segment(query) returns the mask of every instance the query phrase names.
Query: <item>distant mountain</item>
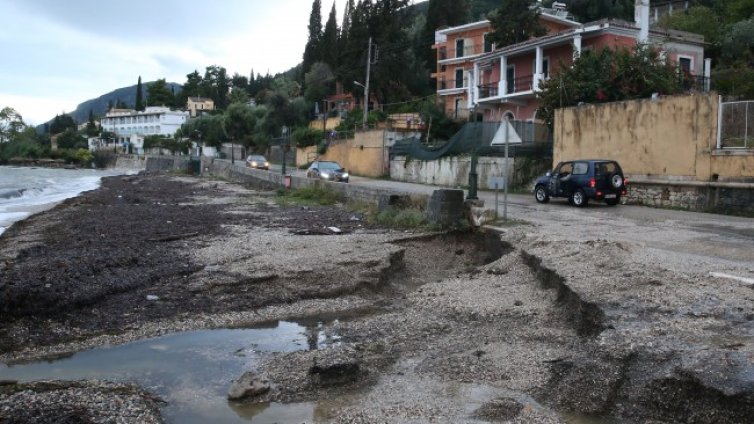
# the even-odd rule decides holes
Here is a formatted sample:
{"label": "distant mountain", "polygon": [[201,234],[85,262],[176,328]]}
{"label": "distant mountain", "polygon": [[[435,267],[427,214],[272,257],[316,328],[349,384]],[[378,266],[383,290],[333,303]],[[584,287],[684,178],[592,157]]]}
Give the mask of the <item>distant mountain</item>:
{"label": "distant mountain", "polygon": [[[132,107],[136,102],[136,97],[137,85],[120,88],[103,95],[95,99],[91,99],[79,104],[74,111],[67,113],[78,123],[83,123],[88,121],[90,109],[96,117],[105,116],[110,102],[114,105],[120,101]],[[168,89],[173,89],[175,93],[179,93],[182,89],[182,85],[177,83],[167,83]],[[144,96],[146,97],[147,87],[151,82],[142,83]],[[38,126],[38,131],[45,125]],[[47,123],[53,122],[51,118]]]}

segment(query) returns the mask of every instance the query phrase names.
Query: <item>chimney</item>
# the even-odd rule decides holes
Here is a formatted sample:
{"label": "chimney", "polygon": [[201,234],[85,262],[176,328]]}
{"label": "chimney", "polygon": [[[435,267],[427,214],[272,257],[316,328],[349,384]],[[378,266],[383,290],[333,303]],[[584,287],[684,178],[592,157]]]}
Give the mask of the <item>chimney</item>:
{"label": "chimney", "polygon": [[650,4],[649,0],[635,0],[635,21],[636,25],[639,29],[639,33],[637,38],[637,42],[643,44],[648,43],[649,33],[649,20]]}

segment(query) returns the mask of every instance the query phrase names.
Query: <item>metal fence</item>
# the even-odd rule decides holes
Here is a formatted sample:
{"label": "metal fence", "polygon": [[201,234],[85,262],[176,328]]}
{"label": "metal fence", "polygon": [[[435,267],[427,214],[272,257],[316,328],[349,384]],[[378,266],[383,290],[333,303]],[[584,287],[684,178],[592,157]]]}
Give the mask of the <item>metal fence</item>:
{"label": "metal fence", "polygon": [[[390,156],[409,156],[418,160],[434,160],[446,156],[476,153],[481,156],[491,156],[496,157],[504,155],[504,145],[492,145],[502,126],[503,122],[478,122],[467,124],[447,142],[433,145],[429,145],[414,137],[396,141],[390,149]],[[515,137],[511,136],[511,139],[520,139],[520,142],[509,144],[509,156],[551,157],[553,144],[551,133],[546,125],[531,122],[517,121],[510,121],[512,128],[515,132]]]}
{"label": "metal fence", "polygon": [[718,148],[723,149],[743,149],[754,148],[754,101],[741,101],[737,102],[726,102],[720,104],[719,117],[719,125]]}

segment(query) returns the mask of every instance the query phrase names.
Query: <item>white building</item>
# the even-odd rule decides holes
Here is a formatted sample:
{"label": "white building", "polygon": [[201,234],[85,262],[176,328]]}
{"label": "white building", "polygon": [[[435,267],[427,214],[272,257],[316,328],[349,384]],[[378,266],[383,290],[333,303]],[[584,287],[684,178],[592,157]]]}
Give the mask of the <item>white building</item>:
{"label": "white building", "polygon": [[189,112],[181,111],[174,111],[166,107],[147,107],[145,111],[137,111],[129,109],[112,109],[101,121],[101,126],[104,131],[113,132],[120,143],[127,143],[135,136],[142,138],[149,135],[160,135],[166,137],[172,137],[176,132],[189,118]]}

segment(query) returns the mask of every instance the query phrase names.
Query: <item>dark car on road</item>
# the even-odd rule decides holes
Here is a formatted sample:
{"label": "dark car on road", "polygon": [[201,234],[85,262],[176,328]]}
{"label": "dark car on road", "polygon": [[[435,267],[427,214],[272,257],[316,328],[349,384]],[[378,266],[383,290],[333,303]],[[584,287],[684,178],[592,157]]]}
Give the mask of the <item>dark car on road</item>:
{"label": "dark car on road", "polygon": [[268,170],[270,165],[266,158],[261,155],[249,155],[246,160],[246,166],[252,168]]}
{"label": "dark car on road", "polygon": [[349,183],[349,175],[347,171],[336,162],[332,161],[314,161],[307,170],[306,174],[308,178],[317,178],[329,181]]}
{"label": "dark car on road", "polygon": [[548,203],[551,197],[563,197],[568,198],[570,204],[580,207],[586,206],[590,200],[605,201],[607,205],[613,206],[618,204],[621,198],[627,194],[627,181],[619,164],[612,160],[574,160],[559,163],[554,169],[536,180],[534,190],[536,201],[540,203]]}

